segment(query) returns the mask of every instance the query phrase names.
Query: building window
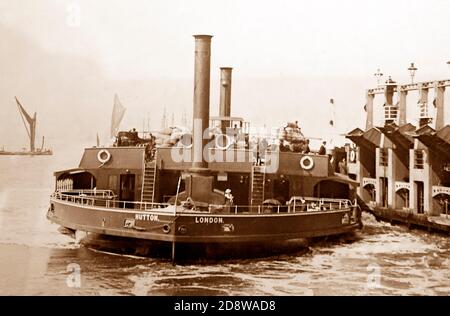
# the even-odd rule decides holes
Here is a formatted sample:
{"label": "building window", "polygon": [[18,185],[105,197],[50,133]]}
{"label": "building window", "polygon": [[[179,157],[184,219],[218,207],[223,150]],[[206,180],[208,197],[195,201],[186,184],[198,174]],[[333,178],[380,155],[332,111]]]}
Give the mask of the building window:
{"label": "building window", "polygon": [[417,169],[423,169],[424,167],[424,151],[422,150],[415,150],[414,153],[414,168]]}
{"label": "building window", "polygon": [[387,149],[383,148],[380,148],[380,154],[379,165],[382,166],[387,166],[388,164],[388,153]]}
{"label": "building window", "polygon": [[428,108],[427,103],[419,103],[420,118],[429,118]]}
{"label": "building window", "polygon": [[394,122],[396,119],[398,114],[398,110],[397,106],[389,105],[388,105],[384,107],[385,119],[386,122],[389,123]]}

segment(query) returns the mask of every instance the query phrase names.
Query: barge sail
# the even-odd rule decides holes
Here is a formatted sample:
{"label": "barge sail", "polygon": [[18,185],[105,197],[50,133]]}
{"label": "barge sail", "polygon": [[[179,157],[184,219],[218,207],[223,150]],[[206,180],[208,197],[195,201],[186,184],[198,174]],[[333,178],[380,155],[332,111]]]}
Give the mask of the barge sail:
{"label": "barge sail", "polygon": [[0,155],[33,155],[31,156],[38,155],[52,155],[53,153],[51,149],[44,149],[44,145],[45,139],[43,135],[42,140],[42,144],[40,148],[36,148],[35,144],[36,136],[36,130],[37,122],[36,113],[32,116],[28,114],[16,96],[15,100],[25,128],[27,132],[30,144],[30,151],[7,151],[3,148],[0,152]]}

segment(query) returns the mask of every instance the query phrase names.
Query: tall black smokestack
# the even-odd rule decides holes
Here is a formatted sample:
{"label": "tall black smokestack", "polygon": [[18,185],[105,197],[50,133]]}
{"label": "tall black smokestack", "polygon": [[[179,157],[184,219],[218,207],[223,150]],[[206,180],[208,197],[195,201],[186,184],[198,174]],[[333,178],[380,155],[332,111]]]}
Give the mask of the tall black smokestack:
{"label": "tall black smokestack", "polygon": [[195,41],[195,64],[194,87],[193,123],[193,157],[192,168],[197,169],[207,168],[207,163],[203,154],[203,150],[208,143],[208,139],[204,139],[203,136],[204,131],[209,128],[209,113],[210,91],[210,68],[211,46],[211,40],[212,36],[208,35],[194,35]]}
{"label": "tall black smokestack", "polygon": [[231,95],[232,73],[232,68],[230,67],[221,67],[220,90],[220,104],[219,115],[222,116],[231,116]]}

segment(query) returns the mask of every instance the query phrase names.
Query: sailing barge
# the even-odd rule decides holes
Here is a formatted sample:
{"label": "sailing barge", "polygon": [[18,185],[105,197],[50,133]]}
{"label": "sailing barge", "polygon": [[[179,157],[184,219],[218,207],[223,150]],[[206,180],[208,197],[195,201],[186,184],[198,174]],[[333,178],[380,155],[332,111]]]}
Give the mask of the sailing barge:
{"label": "sailing barge", "polygon": [[[47,218],[71,231],[82,231],[102,236],[115,236],[133,242],[137,247],[144,241],[172,243],[172,257],[175,258],[175,244],[215,245],[257,243],[264,244],[277,241],[343,234],[362,227],[360,209],[356,202],[355,188],[357,183],[344,175],[335,173],[330,156],[284,150],[273,144],[255,153],[249,135],[249,123],[240,118],[231,116],[231,68],[221,68],[221,78],[220,117],[209,117],[210,57],[211,35],[195,35],[195,77],[192,138],[171,145],[166,143],[156,146],[153,138],[140,138],[135,131],[119,132],[114,146],[86,148],[78,168],[55,172],[56,186],[51,198]],[[224,133],[210,139],[204,136],[204,132],[214,127]]]}
{"label": "sailing barge", "polygon": [[0,151],[0,155],[25,155],[29,156],[42,155],[52,155],[53,153],[51,149],[44,149],[44,144],[45,140],[44,135],[42,139],[42,144],[40,148],[36,148],[35,144],[36,132],[36,128],[37,122],[36,113],[32,116],[28,114],[19,101],[17,97],[14,98],[17,104],[19,112],[23,121],[26,130],[29,138],[30,144],[30,150],[28,151],[25,150],[21,151],[8,151],[3,148]]}

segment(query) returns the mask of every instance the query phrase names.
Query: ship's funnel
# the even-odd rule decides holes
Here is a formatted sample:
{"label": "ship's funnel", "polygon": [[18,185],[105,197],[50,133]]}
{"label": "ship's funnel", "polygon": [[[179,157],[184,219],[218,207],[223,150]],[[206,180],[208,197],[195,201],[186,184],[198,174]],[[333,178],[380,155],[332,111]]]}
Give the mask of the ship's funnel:
{"label": "ship's funnel", "polygon": [[227,117],[231,116],[231,95],[232,73],[232,68],[230,67],[221,67],[220,90],[220,104],[219,115],[222,116],[227,116]]}
{"label": "ship's funnel", "polygon": [[211,46],[211,40],[212,36],[208,35],[194,35],[195,41],[195,64],[194,87],[193,123],[193,144],[192,148],[193,152],[192,159],[193,157],[192,168],[195,169],[200,169],[207,168],[207,163],[202,151],[206,146],[209,140],[203,138],[204,131],[209,128],[209,113],[210,91],[210,68]]}

